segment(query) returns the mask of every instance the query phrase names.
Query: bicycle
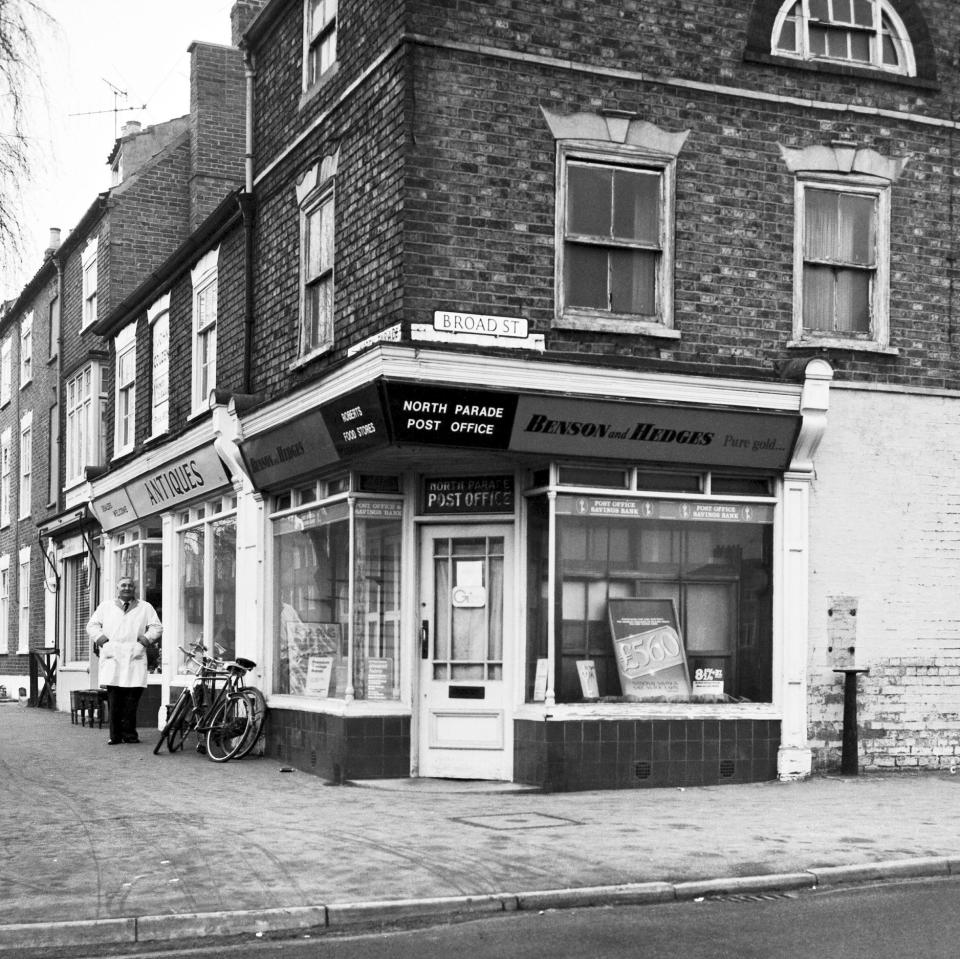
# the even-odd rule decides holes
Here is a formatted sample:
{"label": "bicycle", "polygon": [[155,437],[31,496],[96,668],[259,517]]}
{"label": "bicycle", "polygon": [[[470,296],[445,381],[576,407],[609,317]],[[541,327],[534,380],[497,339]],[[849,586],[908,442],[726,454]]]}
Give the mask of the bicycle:
{"label": "bicycle", "polygon": [[159,753],[165,741],[171,754],[182,749],[189,735],[195,734],[198,740],[197,751],[205,752],[212,761],[223,762],[233,758],[241,758],[251,751],[259,739],[266,713],[266,703],[261,690],[244,684],[243,676],[257,665],[250,660],[239,657],[233,661],[225,661],[206,656],[202,641],[196,641],[190,649],[179,648],[196,667],[192,684],[184,688],[170,712],[154,750],[155,755]]}

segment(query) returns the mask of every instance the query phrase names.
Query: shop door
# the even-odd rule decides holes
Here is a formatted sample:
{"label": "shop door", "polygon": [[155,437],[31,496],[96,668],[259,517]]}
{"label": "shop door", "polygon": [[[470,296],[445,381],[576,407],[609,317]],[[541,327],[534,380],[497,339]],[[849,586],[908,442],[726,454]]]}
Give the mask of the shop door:
{"label": "shop door", "polygon": [[422,527],[421,532],[419,775],[430,777],[501,780],[512,779],[512,722],[507,699],[513,655],[512,590],[512,527],[508,525],[476,525]]}

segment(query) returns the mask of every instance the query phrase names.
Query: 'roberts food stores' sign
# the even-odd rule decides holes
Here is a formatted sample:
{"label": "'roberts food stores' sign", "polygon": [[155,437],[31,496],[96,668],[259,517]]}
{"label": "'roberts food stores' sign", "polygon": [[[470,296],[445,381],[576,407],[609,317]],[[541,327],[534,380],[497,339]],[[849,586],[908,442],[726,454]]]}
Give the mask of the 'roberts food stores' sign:
{"label": "'roberts food stores' sign", "polygon": [[92,506],[104,530],[111,530],[135,521],[167,510],[212,492],[230,482],[224,467],[213,447],[204,447],[148,472],[129,483],[93,500]]}

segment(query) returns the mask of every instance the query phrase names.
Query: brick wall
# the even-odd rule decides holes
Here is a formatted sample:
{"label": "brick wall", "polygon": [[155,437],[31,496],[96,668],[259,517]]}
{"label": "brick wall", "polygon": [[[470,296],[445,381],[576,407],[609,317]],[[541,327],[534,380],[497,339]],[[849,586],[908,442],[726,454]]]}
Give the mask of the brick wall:
{"label": "brick wall", "polygon": [[216,207],[226,194],[243,183],[245,143],[245,85],[242,53],[235,48],[205,43],[195,43],[191,48],[191,168],[189,182],[190,228],[195,229]]}
{"label": "brick wall", "polygon": [[869,768],[950,766],[957,762],[960,722],[960,595],[956,588],[956,555],[960,540],[960,494],[955,480],[960,463],[960,403],[956,396],[929,396],[834,389],[828,426],[818,457],[810,511],[811,536],[809,701],[810,739],[820,768],[837,764],[842,737],[843,679],[832,672],[827,652],[830,636],[828,611],[837,595],[856,599],[856,662],[871,671],[859,680],[859,731],[861,762]]}

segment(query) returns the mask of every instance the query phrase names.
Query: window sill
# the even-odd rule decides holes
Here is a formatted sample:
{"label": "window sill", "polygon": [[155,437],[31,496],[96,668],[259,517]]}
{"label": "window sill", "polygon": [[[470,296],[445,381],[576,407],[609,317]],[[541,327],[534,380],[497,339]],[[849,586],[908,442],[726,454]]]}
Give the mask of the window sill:
{"label": "window sill", "polygon": [[58,666],[58,672],[65,673],[83,673],[90,674],[90,669],[89,664],[78,662],[71,663],[68,663]]}
{"label": "window sill", "polygon": [[791,340],[786,344],[788,349],[810,349],[837,350],[895,356],[899,356],[899,348],[880,344],[874,341],[848,339],[829,337],[806,337],[798,340]]}
{"label": "window sill", "polygon": [[756,51],[745,51],[744,61],[813,72],[874,80],[935,91],[941,89],[941,83],[925,77],[907,75],[871,67],[824,60],[805,60],[798,57],[792,57]]}
{"label": "window sill", "polygon": [[211,412],[207,407],[192,411],[186,418],[187,422],[192,422],[197,421],[211,414]]}
{"label": "window sill", "polygon": [[329,83],[338,72],[339,68],[339,61],[335,61],[320,77],[315,83],[303,91],[299,100],[298,109],[302,110],[316,98],[324,87]]}
{"label": "window sill", "polygon": [[326,355],[330,354],[333,348],[333,344],[331,343],[315,349],[308,353],[301,356],[290,364],[288,368],[291,372],[302,368],[308,365],[314,361]]}
{"label": "window sill", "polygon": [[21,391],[28,387],[32,382],[32,377],[25,380],[20,383],[19,388]]}
{"label": "window sill", "polygon": [[631,314],[598,314],[572,313],[554,318],[552,329],[566,329],[623,334],[640,335],[663,339],[681,339],[681,333],[677,330],[653,320],[637,319]]}
{"label": "window sill", "polygon": [[411,716],[410,706],[398,700],[353,700],[349,702],[343,699],[318,698],[288,694],[274,694],[266,696],[271,709],[286,709],[304,712],[321,713],[340,716],[355,715],[382,715]]}

